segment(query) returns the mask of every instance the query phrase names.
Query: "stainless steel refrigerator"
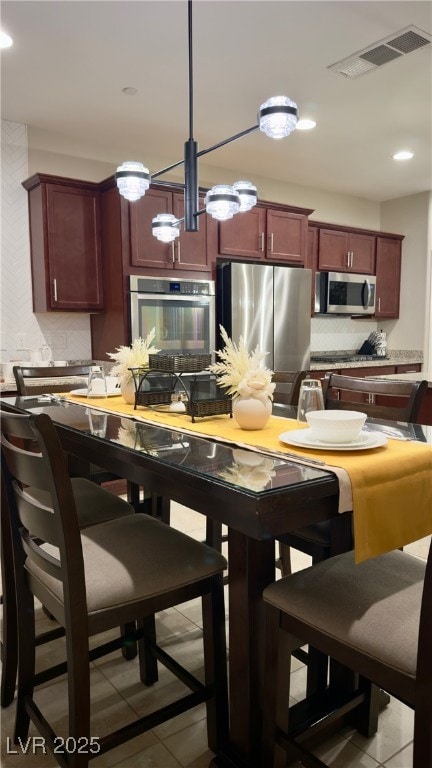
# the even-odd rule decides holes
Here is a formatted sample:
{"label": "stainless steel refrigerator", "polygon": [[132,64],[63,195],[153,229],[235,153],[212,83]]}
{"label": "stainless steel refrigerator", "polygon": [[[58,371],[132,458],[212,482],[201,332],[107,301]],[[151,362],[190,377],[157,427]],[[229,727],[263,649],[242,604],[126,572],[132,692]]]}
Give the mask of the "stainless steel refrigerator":
{"label": "stainless steel refrigerator", "polygon": [[[218,264],[216,284],[217,312],[217,328],[221,323],[229,335],[237,344],[242,335],[250,351],[258,347],[268,353],[264,359],[265,366],[276,371],[308,370],[310,361],[311,311],[311,271],[306,269],[252,263],[234,262]],[[217,348],[221,348],[223,344],[218,336]]]}

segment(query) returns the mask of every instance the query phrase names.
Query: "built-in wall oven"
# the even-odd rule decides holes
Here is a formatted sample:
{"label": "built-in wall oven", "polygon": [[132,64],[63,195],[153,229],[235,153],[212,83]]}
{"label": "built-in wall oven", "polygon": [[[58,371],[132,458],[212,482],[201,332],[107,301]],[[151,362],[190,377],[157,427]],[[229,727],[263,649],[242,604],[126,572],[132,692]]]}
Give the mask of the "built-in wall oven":
{"label": "built-in wall oven", "polygon": [[156,333],[153,345],[163,352],[170,354],[213,353],[215,346],[215,286],[214,281],[135,276],[130,276],[129,288],[131,341],[135,338],[141,337],[145,338],[154,326]]}

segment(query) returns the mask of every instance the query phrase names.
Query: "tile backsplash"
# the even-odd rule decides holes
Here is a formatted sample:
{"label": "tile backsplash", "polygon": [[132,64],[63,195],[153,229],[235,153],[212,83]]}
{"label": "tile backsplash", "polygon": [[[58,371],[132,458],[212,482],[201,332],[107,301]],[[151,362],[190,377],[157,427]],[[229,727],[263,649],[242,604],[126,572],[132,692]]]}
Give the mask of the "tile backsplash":
{"label": "tile backsplash", "polygon": [[372,332],[378,330],[378,325],[377,321],[367,318],[354,320],[349,317],[337,316],[334,317],[326,316],[312,318],[311,325],[311,351],[314,352],[355,350],[356,352]]}

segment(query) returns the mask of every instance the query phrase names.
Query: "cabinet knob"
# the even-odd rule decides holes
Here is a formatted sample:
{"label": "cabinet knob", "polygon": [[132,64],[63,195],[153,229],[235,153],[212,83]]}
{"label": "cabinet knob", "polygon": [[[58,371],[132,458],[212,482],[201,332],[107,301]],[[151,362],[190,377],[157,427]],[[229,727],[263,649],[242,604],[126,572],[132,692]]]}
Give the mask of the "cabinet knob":
{"label": "cabinet knob", "polygon": [[175,244],[173,240],[171,243],[172,258],[172,262],[174,265],[175,261]]}
{"label": "cabinet knob", "polygon": [[260,236],[259,249],[262,252],[264,252],[264,232],[261,232]]}
{"label": "cabinet knob", "polygon": [[57,301],[57,281],[55,277],[53,280],[53,298],[56,303]]}

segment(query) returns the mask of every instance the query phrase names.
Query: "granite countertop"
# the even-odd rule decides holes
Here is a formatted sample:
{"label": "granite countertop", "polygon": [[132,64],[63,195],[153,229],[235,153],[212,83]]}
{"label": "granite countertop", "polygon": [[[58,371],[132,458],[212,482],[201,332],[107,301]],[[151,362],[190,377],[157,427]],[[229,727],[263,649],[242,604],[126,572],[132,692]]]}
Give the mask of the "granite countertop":
{"label": "granite countertop", "polygon": [[397,353],[390,353],[388,357],[379,359],[355,361],[319,362],[312,362],[310,365],[310,370],[313,371],[341,370],[349,368],[367,368],[387,366],[393,366],[411,364],[423,364],[422,353],[414,354],[412,352],[407,354]]}

